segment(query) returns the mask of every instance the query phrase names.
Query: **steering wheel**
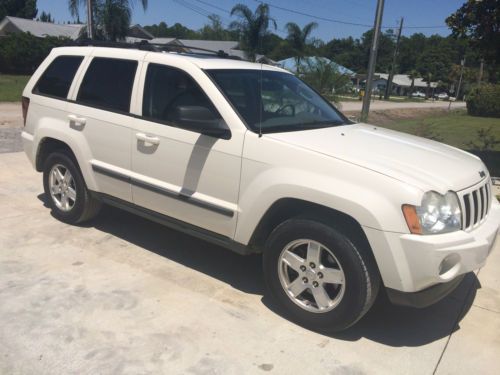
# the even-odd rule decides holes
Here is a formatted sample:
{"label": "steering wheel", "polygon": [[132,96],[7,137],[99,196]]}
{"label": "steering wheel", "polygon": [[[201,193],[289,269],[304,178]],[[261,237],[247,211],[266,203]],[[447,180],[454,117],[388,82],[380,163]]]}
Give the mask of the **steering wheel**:
{"label": "steering wheel", "polygon": [[288,107],[292,109],[292,115],[290,116],[295,116],[295,106],[291,104],[286,104],[282,106],[275,111],[276,114],[280,114],[283,113],[284,109],[288,108]]}

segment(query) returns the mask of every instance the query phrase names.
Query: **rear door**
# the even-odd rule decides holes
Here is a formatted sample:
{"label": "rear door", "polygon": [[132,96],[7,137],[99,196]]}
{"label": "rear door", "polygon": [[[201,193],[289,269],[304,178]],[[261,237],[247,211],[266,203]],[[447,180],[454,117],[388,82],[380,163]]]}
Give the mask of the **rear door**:
{"label": "rear door", "polygon": [[130,151],[131,145],[131,121],[130,108],[134,86],[137,85],[139,61],[129,57],[128,51],[116,50],[110,55],[109,50],[96,48],[93,54],[86,63],[85,71],[79,83],[75,88],[67,108],[69,126],[75,133],[80,134],[85,138],[85,143],[89,150],[86,154],[91,156],[89,162],[92,167],[96,184],[99,192],[128,201],[132,201],[132,196],[129,176],[131,167]]}

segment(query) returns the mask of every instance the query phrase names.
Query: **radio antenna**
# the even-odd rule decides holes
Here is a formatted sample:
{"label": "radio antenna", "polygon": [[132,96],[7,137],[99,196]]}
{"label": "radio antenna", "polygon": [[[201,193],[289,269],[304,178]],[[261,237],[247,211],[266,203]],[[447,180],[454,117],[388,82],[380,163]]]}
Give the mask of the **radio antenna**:
{"label": "radio antenna", "polygon": [[261,61],[260,66],[260,88],[259,92],[260,96],[259,111],[259,138],[262,137],[262,130],[263,102],[262,98],[263,92],[262,93],[263,81],[263,65]]}

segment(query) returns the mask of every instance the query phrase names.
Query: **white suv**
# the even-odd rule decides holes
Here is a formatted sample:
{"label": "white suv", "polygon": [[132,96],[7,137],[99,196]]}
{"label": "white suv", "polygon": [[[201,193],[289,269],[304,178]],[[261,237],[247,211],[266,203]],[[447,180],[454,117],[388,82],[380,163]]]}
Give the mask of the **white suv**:
{"label": "white suv", "polygon": [[25,151],[36,170],[43,173],[44,189],[54,216],[73,225],[95,217],[102,203],[110,204],[189,233],[242,254],[262,252],[265,277],[271,294],[295,322],[316,330],[335,331],[350,327],[370,309],[382,285],[393,303],[422,307],[438,301],[458,285],[464,274],[483,266],[496,238],[500,220],[500,204],[493,198],[489,173],[479,158],[447,145],[369,125],[353,123],[298,78],[284,70],[270,66],[203,55],[153,52],[137,49],[90,47],[55,48],[29,81],[23,93],[24,130],[22,134]]}

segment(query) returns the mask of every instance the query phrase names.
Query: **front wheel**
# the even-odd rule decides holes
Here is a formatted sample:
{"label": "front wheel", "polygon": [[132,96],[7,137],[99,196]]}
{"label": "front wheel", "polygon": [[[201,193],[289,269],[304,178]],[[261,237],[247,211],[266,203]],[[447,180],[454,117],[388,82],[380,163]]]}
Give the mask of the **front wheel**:
{"label": "front wheel", "polygon": [[373,258],[366,249],[356,247],[347,237],[331,227],[320,222],[307,219],[290,219],[277,227],[270,236],[264,254],[264,272],[267,284],[272,296],[291,318],[302,326],[318,331],[329,332],[341,331],[356,323],[371,307],[378,292],[380,281],[379,275]]}

